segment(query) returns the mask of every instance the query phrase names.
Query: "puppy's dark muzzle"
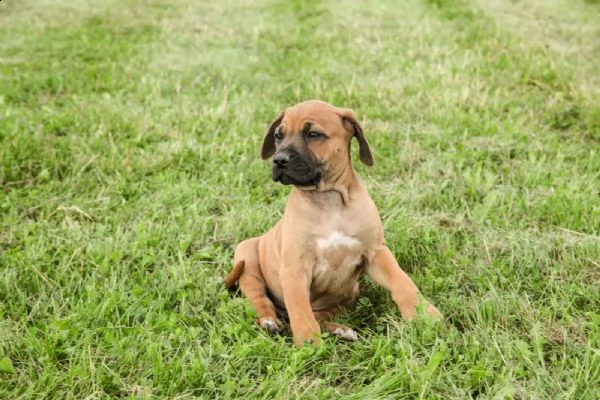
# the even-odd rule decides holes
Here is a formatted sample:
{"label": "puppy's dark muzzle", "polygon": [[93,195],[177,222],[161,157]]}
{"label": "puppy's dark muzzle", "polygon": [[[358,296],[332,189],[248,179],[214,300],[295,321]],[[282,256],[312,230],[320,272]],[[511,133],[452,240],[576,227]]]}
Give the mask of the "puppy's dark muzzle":
{"label": "puppy's dark muzzle", "polygon": [[273,181],[279,182],[285,185],[307,186],[316,184],[320,178],[319,168],[313,160],[305,159],[296,152],[289,150],[282,150],[273,155],[272,174]]}

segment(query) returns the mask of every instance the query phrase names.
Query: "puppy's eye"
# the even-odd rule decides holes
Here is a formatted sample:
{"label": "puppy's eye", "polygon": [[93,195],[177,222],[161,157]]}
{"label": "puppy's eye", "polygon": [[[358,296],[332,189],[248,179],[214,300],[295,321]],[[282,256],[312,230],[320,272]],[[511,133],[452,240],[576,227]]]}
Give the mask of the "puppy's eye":
{"label": "puppy's eye", "polygon": [[315,140],[327,137],[322,133],[314,131],[310,131],[304,134],[305,139],[310,140]]}
{"label": "puppy's eye", "polygon": [[279,142],[283,138],[283,134],[279,131],[275,131],[277,132],[274,132],[273,136],[274,136],[275,141]]}

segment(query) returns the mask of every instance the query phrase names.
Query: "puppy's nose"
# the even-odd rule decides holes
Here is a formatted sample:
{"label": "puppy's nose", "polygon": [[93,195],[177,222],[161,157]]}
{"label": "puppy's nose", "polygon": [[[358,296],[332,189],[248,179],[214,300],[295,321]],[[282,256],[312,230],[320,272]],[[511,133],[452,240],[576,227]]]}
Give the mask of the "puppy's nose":
{"label": "puppy's nose", "polygon": [[273,163],[277,165],[279,167],[284,168],[289,162],[292,157],[291,156],[288,152],[279,152],[273,156]]}

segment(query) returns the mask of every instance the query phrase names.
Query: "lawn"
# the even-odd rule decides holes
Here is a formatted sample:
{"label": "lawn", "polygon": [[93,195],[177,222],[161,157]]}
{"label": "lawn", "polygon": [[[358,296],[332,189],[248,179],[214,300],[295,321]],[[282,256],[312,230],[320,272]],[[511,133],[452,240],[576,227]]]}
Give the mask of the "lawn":
{"label": "lawn", "polygon": [[[600,399],[600,2],[588,0],[408,0],[324,1],[242,0],[206,1],[182,0],[7,0],[0,2],[0,399],[208,398],[289,399]],[[338,318],[356,329],[361,339],[352,344],[327,336],[321,347],[294,348],[289,334],[270,336],[253,324],[254,312],[247,300],[222,288],[222,279],[230,269],[235,243],[265,231],[281,217],[289,189],[270,180],[270,163],[260,160],[260,147],[267,124],[285,107],[313,97],[356,111],[375,155],[375,167],[354,163],[380,210],[389,247],[423,292],[446,315],[445,324],[402,320],[389,294],[364,277],[359,301]]]}

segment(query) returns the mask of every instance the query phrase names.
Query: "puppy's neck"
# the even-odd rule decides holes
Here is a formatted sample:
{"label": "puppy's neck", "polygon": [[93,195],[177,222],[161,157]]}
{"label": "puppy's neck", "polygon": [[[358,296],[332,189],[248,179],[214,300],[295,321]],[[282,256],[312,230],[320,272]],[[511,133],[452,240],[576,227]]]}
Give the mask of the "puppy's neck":
{"label": "puppy's neck", "polygon": [[296,187],[304,198],[306,197],[314,202],[321,203],[324,201],[329,202],[335,201],[336,197],[345,206],[349,205],[352,198],[352,193],[357,186],[357,182],[358,178],[350,163],[346,168],[336,175],[321,180],[317,185],[309,187]]}

